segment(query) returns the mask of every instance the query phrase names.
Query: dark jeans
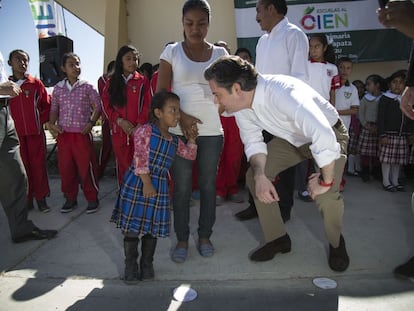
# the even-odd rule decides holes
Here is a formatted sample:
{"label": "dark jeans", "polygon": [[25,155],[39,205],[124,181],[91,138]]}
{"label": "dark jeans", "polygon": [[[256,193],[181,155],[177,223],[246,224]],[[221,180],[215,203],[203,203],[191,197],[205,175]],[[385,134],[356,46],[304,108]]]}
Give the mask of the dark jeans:
{"label": "dark jeans", "polygon": [[27,179],[24,166],[20,156],[19,145],[19,141],[14,126],[7,107],[0,105],[0,170],[1,174],[0,183],[0,201],[8,220],[12,239],[17,238],[30,232],[35,228],[34,224],[26,218],[28,214],[27,205]]}
{"label": "dark jeans", "polygon": [[[200,211],[198,233],[199,238],[210,238],[215,221],[216,215],[216,176],[218,163],[223,143],[223,136],[199,136],[196,141],[198,147],[197,154],[197,162],[198,178],[200,193]],[[189,206],[192,190],[192,171],[193,161],[187,160],[178,156],[175,159],[171,169],[174,187],[173,205],[174,215],[174,228],[178,241],[187,241],[189,237],[189,228],[190,210]]]}

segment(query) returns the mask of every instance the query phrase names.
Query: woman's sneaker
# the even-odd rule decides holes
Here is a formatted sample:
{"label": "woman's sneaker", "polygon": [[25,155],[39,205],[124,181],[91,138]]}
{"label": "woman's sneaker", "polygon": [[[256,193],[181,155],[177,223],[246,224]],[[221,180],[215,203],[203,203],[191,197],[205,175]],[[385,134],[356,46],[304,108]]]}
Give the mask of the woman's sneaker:
{"label": "woman's sneaker", "polygon": [[99,205],[97,201],[92,201],[88,202],[88,207],[87,205],[86,213],[89,214],[94,213],[98,211]]}
{"label": "woman's sneaker", "polygon": [[75,200],[76,201],[69,200],[67,199],[65,203],[61,209],[61,213],[68,213],[74,210],[77,206],[77,201]]}

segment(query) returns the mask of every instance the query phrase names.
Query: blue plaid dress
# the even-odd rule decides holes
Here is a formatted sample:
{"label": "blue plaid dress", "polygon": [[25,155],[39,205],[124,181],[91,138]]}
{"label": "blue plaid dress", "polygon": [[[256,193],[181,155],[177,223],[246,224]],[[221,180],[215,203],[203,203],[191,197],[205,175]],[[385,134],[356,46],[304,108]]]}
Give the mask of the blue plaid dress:
{"label": "blue plaid dress", "polygon": [[166,140],[161,134],[159,129],[154,125],[152,125],[152,134],[150,139],[149,168],[153,185],[158,195],[147,199],[143,195],[143,184],[141,178],[134,174],[134,163],[132,163],[128,171],[125,175],[111,219],[123,233],[127,233],[150,234],[155,237],[169,237],[170,225],[169,191],[168,184],[168,172],[176,155],[178,144],[178,137],[173,135],[173,140]]}

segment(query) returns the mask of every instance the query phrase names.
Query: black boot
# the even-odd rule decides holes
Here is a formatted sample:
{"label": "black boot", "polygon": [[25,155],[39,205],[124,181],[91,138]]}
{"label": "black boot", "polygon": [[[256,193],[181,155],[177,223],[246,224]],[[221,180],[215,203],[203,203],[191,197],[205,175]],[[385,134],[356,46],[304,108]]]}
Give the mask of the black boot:
{"label": "black boot", "polygon": [[142,253],[140,261],[141,273],[141,279],[144,280],[150,280],[154,278],[153,258],[157,242],[157,238],[155,238],[148,234],[142,237],[141,251]]}
{"label": "black boot", "polygon": [[124,240],[125,265],[124,278],[124,282],[129,285],[138,283],[139,279],[139,268],[137,263],[138,255],[138,247],[139,239],[131,237],[125,237]]}

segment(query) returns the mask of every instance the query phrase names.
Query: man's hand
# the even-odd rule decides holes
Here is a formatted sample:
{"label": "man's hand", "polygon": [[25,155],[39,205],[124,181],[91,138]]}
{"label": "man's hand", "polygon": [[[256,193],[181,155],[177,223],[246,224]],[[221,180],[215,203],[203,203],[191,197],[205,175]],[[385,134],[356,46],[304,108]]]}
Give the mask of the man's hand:
{"label": "man's hand", "polygon": [[386,27],[394,27],[398,30],[406,35],[411,38],[414,38],[414,3],[411,1],[405,0],[407,1],[391,1],[387,3],[386,7],[377,10],[378,18],[379,22],[383,24]]}
{"label": "man's hand", "polygon": [[256,195],[260,202],[266,203],[268,204],[277,201],[279,201],[279,197],[277,192],[274,186],[270,180],[264,175],[260,175],[255,177],[256,193]]}
{"label": "man's hand", "polygon": [[314,173],[310,175],[308,179],[308,191],[312,199],[315,200],[316,197],[321,194],[325,193],[329,191],[330,187],[321,186],[319,182],[320,176],[322,174],[318,173]]}

